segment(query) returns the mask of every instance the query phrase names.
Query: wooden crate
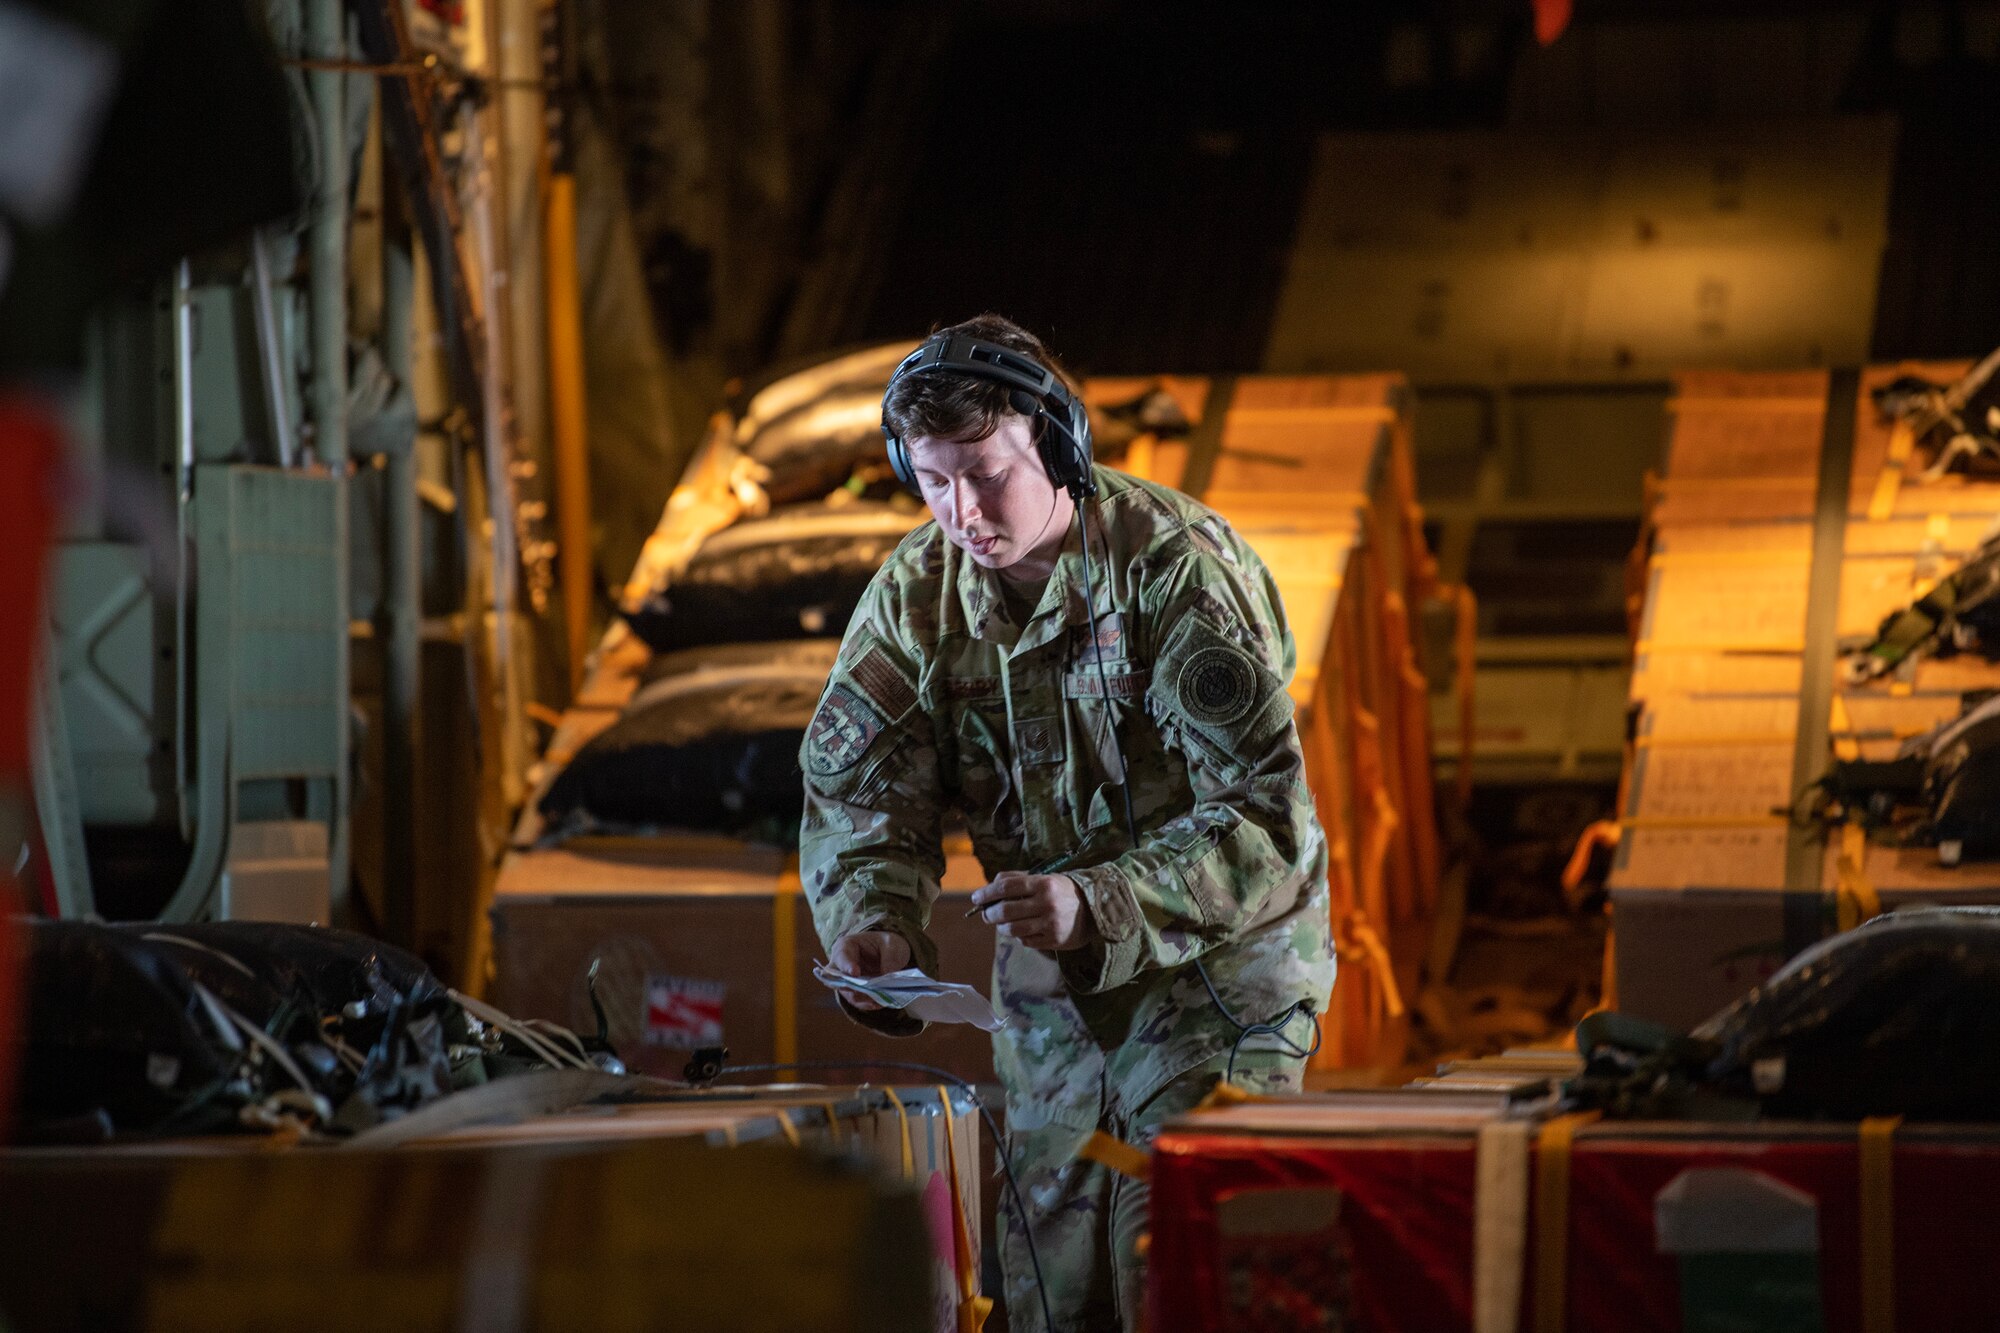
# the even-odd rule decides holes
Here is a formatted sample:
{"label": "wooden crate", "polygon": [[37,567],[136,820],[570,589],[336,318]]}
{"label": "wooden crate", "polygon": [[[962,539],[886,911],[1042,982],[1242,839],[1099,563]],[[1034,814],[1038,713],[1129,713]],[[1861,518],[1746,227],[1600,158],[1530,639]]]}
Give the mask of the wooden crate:
{"label": "wooden crate", "polygon": [[[933,1219],[955,1173],[960,1199],[973,1198],[978,1127],[960,1098],[947,1118],[936,1088],[905,1089],[899,1111],[880,1088],[738,1095],[538,1117],[444,1133],[400,1147],[280,1147],[264,1136],[0,1153],[0,1302],[20,1327],[246,1330],[542,1328],[755,1330],[797,1328],[929,1332],[958,1328]],[[978,1212],[963,1213],[977,1248]]]}
{"label": "wooden crate", "polygon": [[[1815,884],[1787,884],[1788,809],[1799,747],[1820,741],[1799,735],[1799,703],[1820,459],[1830,381],[1825,371],[1778,375],[1695,374],[1680,379],[1665,476],[1656,485],[1637,624],[1632,695],[1638,714],[1621,792],[1622,836],[1611,883],[1615,912],[1616,1001],[1629,1012],[1684,1024],[1703,1017],[1842,920],[1871,909],[1915,901],[1977,902],[2000,899],[2000,865],[1939,868],[1931,852],[1870,846],[1843,871],[1838,845],[1824,848]],[[1853,449],[1842,532],[1835,632],[1838,641],[1859,642],[1970,553],[2000,510],[2000,486],[1949,479],[1922,486],[1907,476],[1893,430],[1875,414],[1869,391],[1901,373],[1956,376],[1962,365],[1870,367],[1859,376]],[[1889,758],[1901,742],[1958,713],[1962,690],[2000,686],[2000,670],[1976,658],[1921,662],[1904,680],[1851,686],[1836,672],[1826,742],[1807,767],[1821,774],[1834,755]]]}
{"label": "wooden crate", "polygon": [[[993,1079],[991,1045],[986,1033],[966,1025],[935,1025],[915,1038],[890,1041],[848,1020],[812,969],[824,956],[794,870],[781,852],[732,840],[675,835],[641,839],[579,839],[564,847],[515,851],[508,857],[492,912],[495,963],[493,1001],[516,1016],[547,1017],[588,1032],[594,1021],[585,980],[594,961],[599,966],[598,993],[610,1019],[613,1043],[634,1069],[679,1079],[689,1051],[645,1044],[646,979],[654,975],[723,984],[723,1036],[735,1065],[785,1061],[917,1061],[978,1083]],[[943,978],[990,988],[992,928],[965,918],[971,890],[985,882],[968,851],[952,857],[931,924]]]}
{"label": "wooden crate", "polygon": [[[1416,504],[1404,384],[1398,376],[1253,376],[1225,382],[1186,377],[1091,380],[1085,397],[1115,403],[1157,385],[1175,397],[1197,428],[1188,439],[1139,438],[1116,467],[1191,492],[1224,514],[1269,564],[1283,597],[1299,650],[1293,689],[1314,793],[1330,840],[1334,919],[1342,965],[1319,1063],[1326,1065],[1393,1063],[1400,1057],[1408,993],[1424,950],[1439,879],[1427,684],[1417,662],[1411,621],[1425,599],[1439,595]],[[719,839],[577,839],[556,850],[533,846],[541,830],[531,802],[501,869],[492,910],[496,998],[504,1008],[575,1024],[588,1019],[581,977],[614,938],[627,993],[652,965],[728,983],[726,1030],[739,1059],[928,1058],[984,1077],[991,1069],[984,1035],[964,1029],[890,1043],[842,1019],[808,969],[818,947],[787,861],[774,851]],[[720,417],[644,550],[628,586],[636,594],[684,563],[704,538],[741,517],[730,422]],[[625,707],[648,657],[645,648],[616,623],[597,650],[586,683],[554,734],[536,790]],[[932,927],[948,978],[988,983],[991,928],[963,921],[963,894],[984,881],[967,849],[953,855]],[[641,1061],[657,1069],[682,1056],[640,1052]]]}

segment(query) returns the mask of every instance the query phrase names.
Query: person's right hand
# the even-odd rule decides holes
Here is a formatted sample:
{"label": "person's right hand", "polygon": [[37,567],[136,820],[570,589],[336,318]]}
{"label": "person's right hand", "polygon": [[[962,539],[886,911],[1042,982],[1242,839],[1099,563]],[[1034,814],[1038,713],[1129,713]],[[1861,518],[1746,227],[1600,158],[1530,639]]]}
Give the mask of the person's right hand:
{"label": "person's right hand", "polygon": [[[852,976],[874,977],[905,969],[913,964],[910,945],[901,935],[888,931],[862,931],[840,938],[831,948],[829,961],[835,969]],[[866,1012],[882,1010],[883,1006],[868,997],[849,991],[843,991],[840,998],[855,1010]]]}

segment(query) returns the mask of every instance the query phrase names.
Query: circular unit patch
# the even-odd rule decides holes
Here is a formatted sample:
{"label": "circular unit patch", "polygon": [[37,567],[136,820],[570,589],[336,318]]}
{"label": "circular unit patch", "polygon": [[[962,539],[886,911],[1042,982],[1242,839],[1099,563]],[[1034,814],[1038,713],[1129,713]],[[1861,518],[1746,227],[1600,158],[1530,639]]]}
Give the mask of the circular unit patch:
{"label": "circular unit patch", "polygon": [[1194,721],[1210,725],[1227,725],[1242,718],[1256,702],[1257,678],[1255,667],[1244,653],[1232,648],[1212,644],[1193,653],[1182,666],[1178,679],[1178,693],[1183,708]]}

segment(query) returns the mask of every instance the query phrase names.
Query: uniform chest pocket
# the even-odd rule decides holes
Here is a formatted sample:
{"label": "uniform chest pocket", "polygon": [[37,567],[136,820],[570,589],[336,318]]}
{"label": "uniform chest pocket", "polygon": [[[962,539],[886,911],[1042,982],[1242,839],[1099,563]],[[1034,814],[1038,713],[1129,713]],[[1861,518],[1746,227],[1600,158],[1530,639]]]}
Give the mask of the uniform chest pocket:
{"label": "uniform chest pocket", "polygon": [[[956,706],[957,780],[963,804],[968,814],[976,820],[990,822],[1013,790],[1006,749],[1000,740],[995,718],[989,716],[985,709],[1005,709],[999,700],[985,703],[967,703]],[[1004,727],[1004,716],[998,724]]]}

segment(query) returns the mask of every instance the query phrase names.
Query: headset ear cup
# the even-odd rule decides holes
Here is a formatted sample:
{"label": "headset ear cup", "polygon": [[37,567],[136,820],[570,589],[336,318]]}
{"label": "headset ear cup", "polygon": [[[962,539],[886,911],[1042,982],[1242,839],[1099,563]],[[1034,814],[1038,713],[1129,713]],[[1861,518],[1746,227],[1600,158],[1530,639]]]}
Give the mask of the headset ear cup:
{"label": "headset ear cup", "polygon": [[1066,487],[1068,483],[1066,454],[1068,450],[1061,431],[1055,428],[1054,422],[1044,416],[1036,420],[1036,449],[1050,483],[1058,487]]}
{"label": "headset ear cup", "polygon": [[1076,456],[1075,464],[1079,474],[1089,485],[1090,492],[1094,494],[1095,486],[1093,475],[1094,457],[1093,431],[1087,409],[1080,400],[1072,400],[1072,428],[1070,432]]}
{"label": "headset ear cup", "polygon": [[906,447],[901,439],[884,429],[885,446],[892,473],[900,484],[913,493],[919,492]]}

